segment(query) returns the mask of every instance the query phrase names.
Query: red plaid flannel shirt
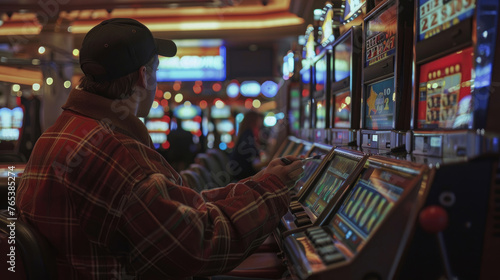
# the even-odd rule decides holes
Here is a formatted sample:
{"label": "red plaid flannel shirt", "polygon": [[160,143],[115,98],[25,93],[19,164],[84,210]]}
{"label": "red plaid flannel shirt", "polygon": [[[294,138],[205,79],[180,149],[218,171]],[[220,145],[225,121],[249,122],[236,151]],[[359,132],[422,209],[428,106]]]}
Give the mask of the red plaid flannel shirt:
{"label": "red plaid flannel shirt", "polygon": [[43,133],[36,144],[22,177],[16,198],[20,218],[30,224],[48,240],[56,255],[59,279],[176,279],[197,275],[213,275],[223,273],[232,269],[261,244],[277,225],[280,218],[286,211],[289,200],[285,186],[275,175],[268,175],[256,181],[250,180],[243,181],[199,194],[189,188],[182,186],[181,178],[152,146],[146,127],[139,119],[125,109],[121,101],[113,101],[75,88],[63,107],[64,111],[53,126]]}

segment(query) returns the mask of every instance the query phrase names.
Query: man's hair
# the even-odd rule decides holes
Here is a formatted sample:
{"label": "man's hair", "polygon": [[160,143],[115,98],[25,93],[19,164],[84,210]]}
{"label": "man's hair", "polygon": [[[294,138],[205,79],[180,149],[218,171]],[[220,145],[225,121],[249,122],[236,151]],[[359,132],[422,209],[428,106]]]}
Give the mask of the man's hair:
{"label": "man's hair", "polygon": [[[139,74],[137,70],[129,74],[110,81],[98,82],[94,81],[91,77],[84,76],[80,79],[80,83],[79,87],[84,90],[88,92],[92,93],[111,99],[125,99],[131,96],[134,92],[136,84],[139,78]],[[145,66],[148,74],[150,75],[152,71],[154,71],[157,69],[153,69],[154,55],[148,62]]]}

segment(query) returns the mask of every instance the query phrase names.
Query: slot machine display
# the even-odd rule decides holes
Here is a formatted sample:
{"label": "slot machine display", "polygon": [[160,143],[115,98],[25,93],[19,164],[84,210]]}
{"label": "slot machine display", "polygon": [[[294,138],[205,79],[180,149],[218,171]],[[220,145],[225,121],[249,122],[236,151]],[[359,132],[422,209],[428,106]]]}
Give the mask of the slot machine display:
{"label": "slot machine display", "polygon": [[362,30],[361,26],[353,26],[334,42],[333,47],[332,81],[331,88],[331,103],[330,107],[331,113],[331,132],[330,143],[336,146],[356,146],[357,131],[359,131],[361,98],[361,72]]}
{"label": "slot machine display", "polygon": [[[487,125],[486,115],[495,105],[489,101],[493,79],[492,74],[495,45],[495,34],[498,24],[496,20],[491,20],[490,6],[486,11],[481,7],[489,5],[487,1],[426,1],[420,0],[416,2],[415,41],[415,75],[413,119],[413,138],[411,152],[416,155],[447,158],[452,157],[473,157],[486,152],[491,148],[498,149],[498,145],[485,145],[480,143],[498,141],[489,137],[490,132],[499,133],[500,123]],[[473,31],[476,25],[477,30]]]}
{"label": "slot machine display", "polygon": [[[429,178],[428,174],[429,170],[425,165],[420,165],[404,161],[397,161],[378,156],[370,156],[367,161],[362,164],[362,169],[355,177],[351,187],[346,190],[337,206],[316,225],[292,233],[284,238],[284,247],[288,265],[294,279],[330,279],[334,277],[340,279],[391,279],[395,271],[394,259],[400,258],[400,244],[405,241],[412,224],[409,220],[415,220],[416,212],[409,206],[419,201],[422,195],[421,189],[424,188]],[[313,209],[322,209],[318,207]]]}
{"label": "slot machine display", "polygon": [[349,187],[361,169],[365,159],[365,155],[358,151],[337,148],[332,150],[323,158],[322,162],[316,171],[311,173],[309,178],[302,178],[306,182],[297,195],[298,199],[291,202],[289,210],[282,218],[279,228],[280,235],[283,236],[297,229],[317,225],[333,209],[342,195]]}
{"label": "slot machine display", "polygon": [[410,128],[411,88],[411,71],[413,14],[413,1],[405,1],[389,0],[383,2],[371,10],[364,19],[364,29],[363,82],[361,117],[361,129],[358,135],[358,146],[364,150],[376,153],[399,150],[405,147],[406,141],[406,131]]}
{"label": "slot machine display", "polygon": [[232,148],[234,141],[233,137],[234,137],[236,131],[234,118],[231,112],[231,107],[226,105],[217,107],[215,105],[210,108],[210,115],[212,122],[209,126],[208,131],[207,139],[207,143],[209,148],[218,148],[224,151],[229,148]]}
{"label": "slot machine display", "polygon": [[299,193],[304,185],[309,179],[314,177],[314,174],[323,161],[324,157],[333,149],[332,147],[327,145],[316,143],[310,143],[310,145],[304,145],[304,146],[303,153],[300,154],[306,156],[304,157],[308,160],[304,160],[304,174],[295,184],[290,193],[292,196],[292,201],[295,196]]}
{"label": "slot machine display", "polygon": [[0,141],[1,145],[7,147],[4,149],[11,150],[8,148],[15,148],[21,136],[23,124],[24,114],[24,109],[21,107],[15,107],[11,109],[6,107],[2,107],[4,108],[0,108]]}
{"label": "slot machine display", "polygon": [[313,123],[313,103],[312,94],[314,86],[314,69],[312,65],[312,59],[314,58],[316,45],[315,36],[315,27],[311,24],[306,28],[305,38],[305,42],[302,53],[302,69],[300,70],[301,82],[301,104],[300,108],[301,112],[300,117],[301,122],[300,131],[300,138],[305,140],[312,141]]}
{"label": "slot machine display", "polygon": [[175,117],[176,117],[178,121],[177,126],[179,126],[184,130],[189,132],[193,135],[193,139],[195,143],[199,143],[199,138],[202,134],[201,129],[201,124],[202,120],[201,113],[202,113],[201,108],[195,105],[190,104],[188,105],[181,105],[174,108],[173,113]]}
{"label": "slot machine display", "polygon": [[156,149],[169,149],[170,145],[167,139],[170,132],[171,121],[170,117],[166,115],[162,106],[157,106],[153,108],[152,107],[145,121],[146,128],[147,128],[153,143]]}

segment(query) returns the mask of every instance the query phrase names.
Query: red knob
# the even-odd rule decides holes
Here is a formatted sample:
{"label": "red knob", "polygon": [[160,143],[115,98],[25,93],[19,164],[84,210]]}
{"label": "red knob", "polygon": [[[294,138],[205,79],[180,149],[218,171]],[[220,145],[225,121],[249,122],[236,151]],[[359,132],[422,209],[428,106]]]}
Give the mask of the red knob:
{"label": "red knob", "polygon": [[448,224],[448,215],[445,209],[440,206],[427,206],[420,212],[419,217],[419,222],[423,229],[427,232],[432,233],[436,233],[444,231]]}

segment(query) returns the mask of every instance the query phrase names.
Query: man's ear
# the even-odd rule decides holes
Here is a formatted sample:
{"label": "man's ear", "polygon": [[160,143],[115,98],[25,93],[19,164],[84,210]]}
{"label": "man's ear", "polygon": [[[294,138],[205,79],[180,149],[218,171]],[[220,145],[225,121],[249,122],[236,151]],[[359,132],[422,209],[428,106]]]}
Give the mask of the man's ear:
{"label": "man's ear", "polygon": [[138,70],[139,72],[139,77],[138,82],[137,82],[139,86],[146,88],[147,88],[148,84],[147,73],[146,68],[147,67],[143,66]]}

